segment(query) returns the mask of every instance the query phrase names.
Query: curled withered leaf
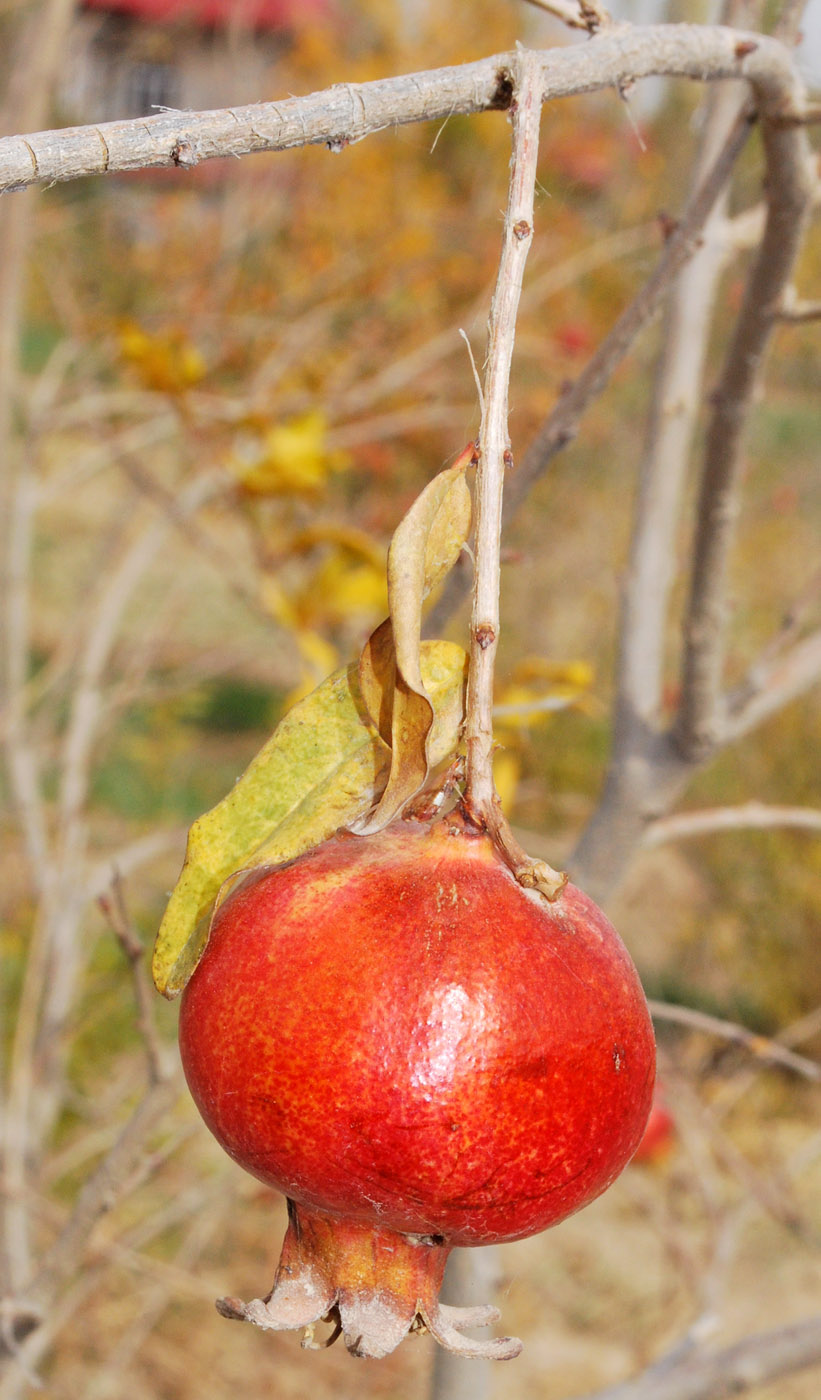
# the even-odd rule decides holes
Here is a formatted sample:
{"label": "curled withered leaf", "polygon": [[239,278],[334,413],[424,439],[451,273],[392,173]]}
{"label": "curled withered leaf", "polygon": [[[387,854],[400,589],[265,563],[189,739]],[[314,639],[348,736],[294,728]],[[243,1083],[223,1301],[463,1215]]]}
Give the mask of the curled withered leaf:
{"label": "curled withered leaf", "polygon": [[420,664],[421,628],[424,601],[458,559],[470,528],[471,502],[465,474],[475,452],[472,443],[452,466],[433,479],[415,501],[394,533],[388,556],[388,589],[390,616],[370,637],[361,654],[359,675],[362,697],[371,721],[391,751],[389,775],[384,792],[369,819],[355,828],[363,835],[375,832],[385,827],[425,782],[430,770],[429,740],[435,711],[424,685]]}
{"label": "curled withered leaf", "polygon": [[389,748],[392,743],[392,720],[393,698],[396,674],[396,659],[391,618],[387,618],[371,635],[366,642],[359,659],[358,676],[363,703],[369,718],[384,742]]}

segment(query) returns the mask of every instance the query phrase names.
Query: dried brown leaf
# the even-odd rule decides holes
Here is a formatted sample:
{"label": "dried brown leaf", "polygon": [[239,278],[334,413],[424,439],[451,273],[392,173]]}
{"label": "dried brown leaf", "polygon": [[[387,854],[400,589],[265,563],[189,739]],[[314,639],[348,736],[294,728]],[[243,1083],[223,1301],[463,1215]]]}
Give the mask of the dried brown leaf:
{"label": "dried brown leaf", "polygon": [[454,564],[463,547],[470,526],[471,504],[465,473],[474,453],[471,444],[453,466],[440,473],[422,492],[395,531],[388,555],[388,585],[390,616],[372,635],[364,647],[360,661],[359,681],[364,703],[373,724],[392,751],[388,782],[372,817],[359,829],[363,834],[383,829],[425,782],[430,770],[429,738],[434,719],[434,709],[424,685],[420,665],[421,627],[424,601]]}

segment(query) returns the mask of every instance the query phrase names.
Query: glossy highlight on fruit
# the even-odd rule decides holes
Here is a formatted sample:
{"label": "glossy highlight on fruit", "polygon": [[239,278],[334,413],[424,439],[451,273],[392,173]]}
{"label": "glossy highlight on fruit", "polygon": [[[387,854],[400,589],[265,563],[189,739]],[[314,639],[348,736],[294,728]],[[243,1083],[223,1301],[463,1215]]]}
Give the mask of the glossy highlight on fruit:
{"label": "glossy highlight on fruit", "polygon": [[515,1239],[541,1231],[582,1207],[607,1188],[630,1159],[642,1136],[652,1097],[655,1055],[651,1023],[635,969],[616,933],[597,907],[571,884],[553,901],[519,886],[490,841],[456,812],[432,824],[400,820],[375,836],[340,835],[285,866],[251,873],[218,910],[205,953],[183,995],[180,1022],[181,1057],[191,1092],[208,1127],[238,1164],[288,1197],[290,1222],[274,1289],[265,1301],[222,1300],[220,1311],[275,1329],[332,1320],[357,1355],[385,1355],[408,1330],[425,1327],[446,1345],[467,1355],[515,1356],[520,1345],[509,1337],[479,1344],[458,1331],[496,1319],[495,1309],[448,1309],[437,1300],[448,1249]]}

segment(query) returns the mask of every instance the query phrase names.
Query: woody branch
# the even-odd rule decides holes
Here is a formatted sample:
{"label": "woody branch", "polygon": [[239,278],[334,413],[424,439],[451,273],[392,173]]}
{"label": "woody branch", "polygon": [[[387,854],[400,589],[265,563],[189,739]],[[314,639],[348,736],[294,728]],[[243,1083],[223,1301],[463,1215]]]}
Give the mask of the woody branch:
{"label": "woody branch", "polygon": [[493,676],[499,629],[500,545],[505,470],[512,461],[508,431],[508,393],[517,315],[525,263],[533,236],[534,196],[537,166],[541,109],[537,55],[524,53],[518,66],[513,107],[513,155],[502,251],[490,315],[476,488],[476,560],[466,721],[467,776],[466,801],[479,820],[488,820],[495,798],[492,770],[493,728]]}
{"label": "woody branch", "polygon": [[[206,112],[165,111],[150,117],[8,137],[0,140],[0,193],[92,175],[172,165],[185,170],[207,159],[325,144],[335,151],[387,127],[508,107],[511,99],[510,73],[517,70],[520,54],[505,53],[467,64],[358,84],[342,84],[305,97]],[[585,44],[538,53],[542,101],[609,88],[620,91],[635,80],[654,75],[678,76],[701,81],[742,77],[751,84],[758,109],[767,120],[789,126],[808,119],[804,92],[788,49],[773,38],[717,26],[667,25],[637,27],[612,25]]]}

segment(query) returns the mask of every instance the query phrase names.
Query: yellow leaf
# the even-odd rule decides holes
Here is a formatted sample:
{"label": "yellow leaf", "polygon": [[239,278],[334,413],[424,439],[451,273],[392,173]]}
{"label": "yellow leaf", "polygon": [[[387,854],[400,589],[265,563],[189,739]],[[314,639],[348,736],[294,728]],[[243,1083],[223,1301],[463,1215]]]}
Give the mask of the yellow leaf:
{"label": "yellow leaf", "polygon": [[290,629],[295,629],[299,624],[299,618],[293,602],[288,596],[275,576],[270,573],[263,577],[260,587],[260,594],[262,603],[268,613],[281,625]]}
{"label": "yellow leaf", "polygon": [[495,752],[493,758],[493,768],[494,784],[501,802],[502,808],[506,815],[510,813],[514,804],[521,773],[521,761],[519,755],[509,749],[500,749]]}
{"label": "yellow leaf", "polygon": [[206,365],[200,352],[190,341],[184,331],[175,330],[149,335],[134,321],[124,321],[119,328],[119,346],[122,357],[134,367],[148,388],[171,393],[181,392],[201,381],[206,372]]}
{"label": "yellow leaf", "polygon": [[327,444],[327,421],[321,412],[313,410],[288,421],[271,426],[265,432],[256,452],[249,461],[233,460],[243,490],[252,495],[314,495],[326,485],[329,475],[348,466],[350,461],[345,454],[329,451]]}
{"label": "yellow leaf", "polygon": [[316,687],[321,678],[334,669],[338,662],[338,654],[336,649],[325,637],[314,631],[299,628],[294,631],[295,639],[303,665],[303,678],[284,698],[283,708],[287,711],[310,694]]}
{"label": "yellow leaf", "polygon": [[369,563],[384,573],[385,553],[384,547],[364,531],[350,525],[332,521],[325,521],[309,526],[302,530],[292,539],[289,548],[290,554],[305,554],[318,545],[327,544],[338,546],[339,552]]}
{"label": "yellow leaf", "polygon": [[313,631],[299,630],[296,634],[296,639],[302,660],[315,672],[315,682],[325,675],[336,666],[338,659],[336,648],[322,635]]}
{"label": "yellow leaf", "polygon": [[498,737],[506,743],[515,742],[517,733],[549,722],[552,714],[559,710],[584,704],[594,678],[593,670],[589,663],[577,660],[566,663],[554,663],[540,657],[531,656],[523,659],[514,668],[509,679],[498,691],[494,710]]}
{"label": "yellow leaf", "polygon": [[388,600],[384,563],[377,567],[369,561],[353,563],[345,552],[336,552],[323,561],[299,596],[303,616],[312,602],[314,616],[328,623],[333,624],[360,618],[367,624],[386,609]]}
{"label": "yellow leaf", "polygon": [[594,679],[594,671],[589,662],[578,659],[567,662],[553,662],[544,657],[529,655],[518,661],[511,674],[511,680],[524,683],[538,680],[560,685],[566,685],[578,690],[590,689]]}
{"label": "yellow leaf", "polygon": [[[331,676],[287,714],[229,794],[218,805],[195,822],[189,833],[184,867],[165,912],[155,943],[153,972],[156,988],[169,999],[181,993],[200,957],[209,936],[206,918],[226,880],[243,869],[290,860],[367,814],[388,772],[389,753],[367,718],[359,691],[356,665],[350,665]],[[424,642],[422,649],[422,674],[434,707],[435,717],[430,739],[431,762],[443,761],[458,744],[464,708],[466,657],[462,648],[447,642]]]}

